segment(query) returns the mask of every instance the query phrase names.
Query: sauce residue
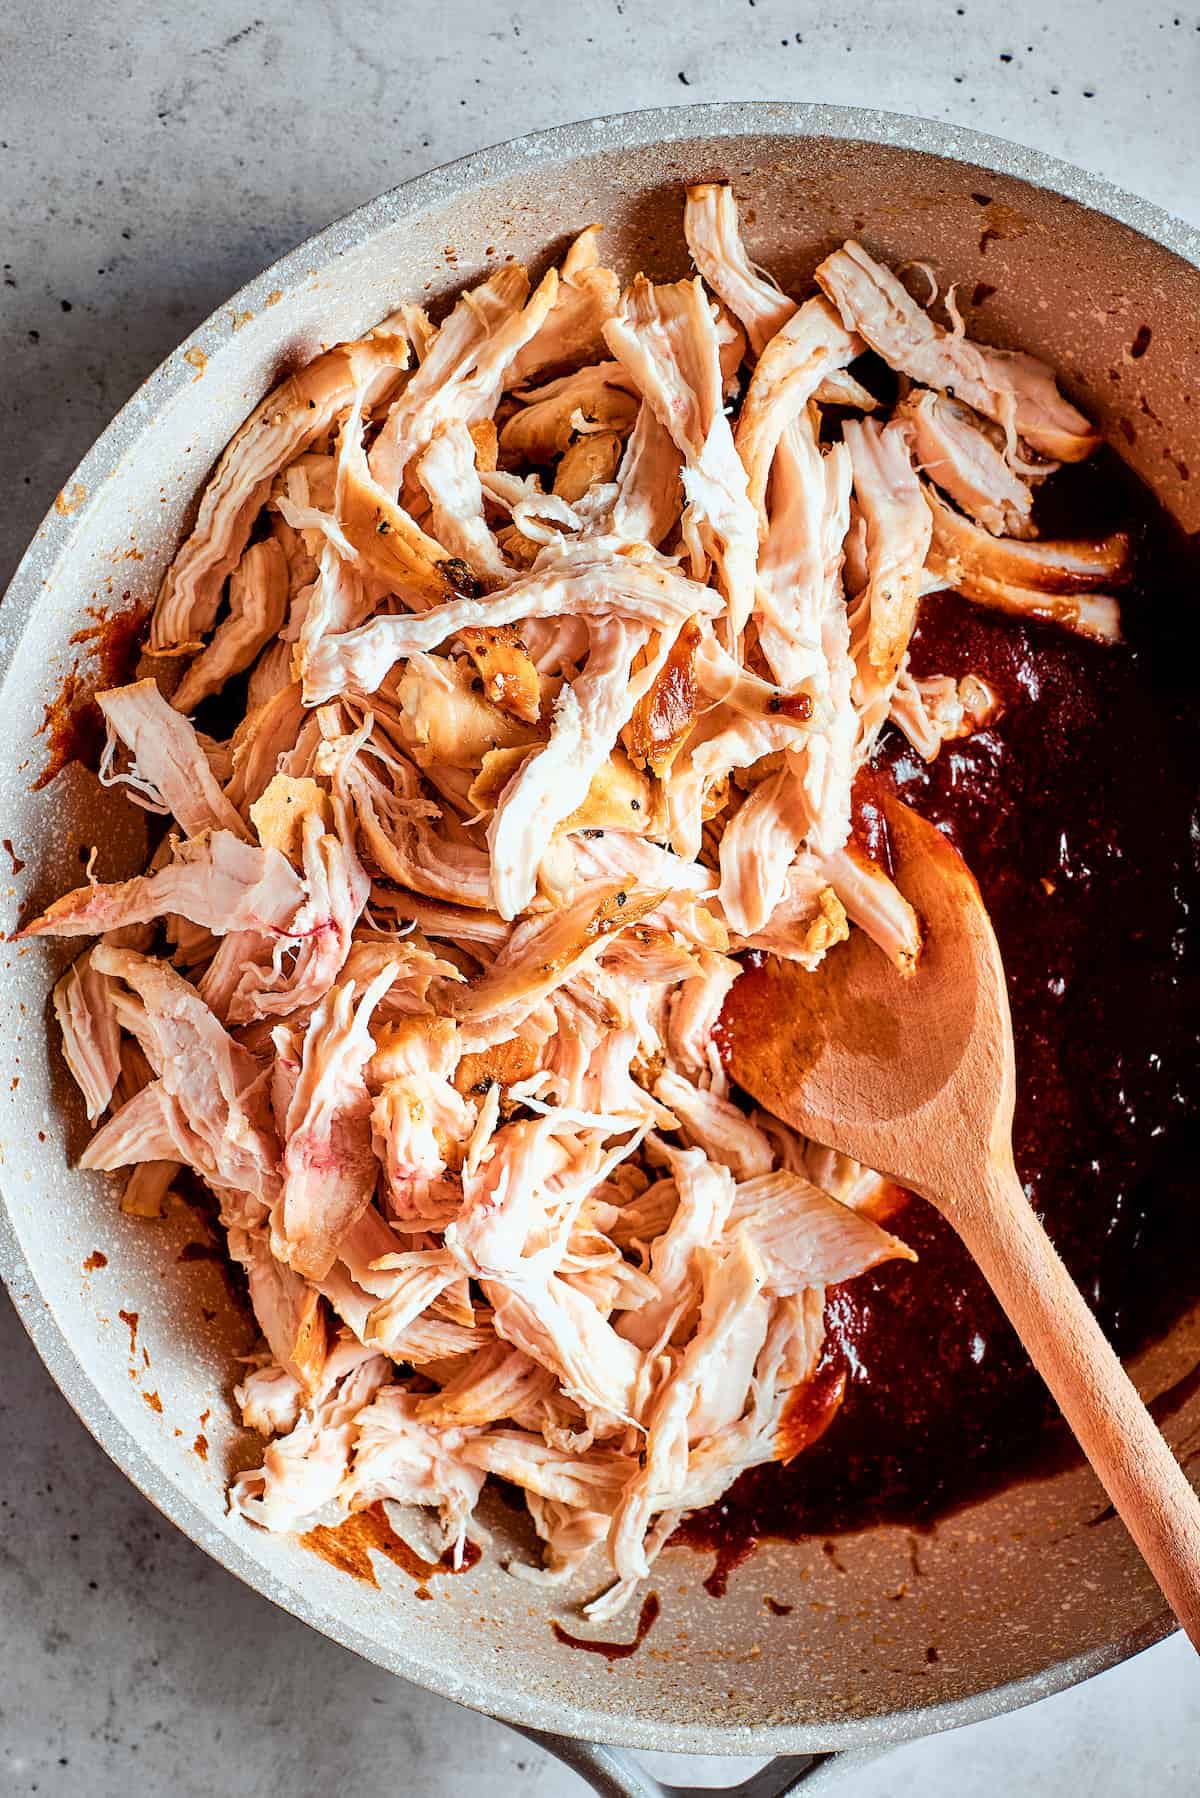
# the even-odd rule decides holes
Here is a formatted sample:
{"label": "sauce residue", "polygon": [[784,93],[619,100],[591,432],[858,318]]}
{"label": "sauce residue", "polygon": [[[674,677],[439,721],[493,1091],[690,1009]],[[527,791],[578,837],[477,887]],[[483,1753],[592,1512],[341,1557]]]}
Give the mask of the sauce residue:
{"label": "sauce residue", "polygon": [[118,1315],[128,1328],[130,1337],[129,1353],[132,1357],[136,1353],[139,1316],[138,1312],[119,1310]]}
{"label": "sauce residue", "polygon": [[336,1526],[317,1526],[299,1537],[300,1543],[335,1568],[378,1588],[378,1579],[371,1558],[372,1553],[380,1553],[413,1578],[422,1581],[434,1574],[464,1572],[477,1563],[481,1552],[475,1543],[466,1543],[461,1567],[456,1568],[448,1554],[437,1562],[431,1562],[418,1555],[393,1529],[381,1500],[355,1513]]}
{"label": "sauce residue", "polygon": [[[1148,1407],[1155,1420],[1161,1427],[1182,1409],[1200,1389],[1200,1365],[1197,1365],[1149,1402]],[[1184,1465],[1192,1456],[1184,1455]]]}
{"label": "sauce residue", "polygon": [[206,1462],[208,1457],[208,1440],[202,1431],[198,1432],[193,1444],[193,1451],[201,1460]]}
{"label": "sauce residue", "polygon": [[[1121,598],[1125,643],[1114,648],[974,607],[946,593],[925,600],[911,654],[915,675],[977,673],[998,690],[1005,709],[993,725],[925,762],[891,730],[855,799],[858,842],[885,859],[877,797],[888,785],[949,834],[978,879],[1005,955],[1019,1074],[1013,1149],[1026,1192],[1115,1345],[1125,1354],[1168,1327],[1200,1293],[1200,1247],[1193,1188],[1200,1143],[1200,962],[1193,937],[1200,894],[1200,814],[1195,783],[1200,743],[1194,692],[1200,632],[1188,595],[1196,591],[1200,544],[1185,540],[1108,452],[1049,481],[1037,503],[1043,535],[1085,535],[1124,526],[1136,533],[1138,580]],[[1067,1460],[1074,1449],[1012,1331],[954,1233],[924,1202],[905,1194],[887,1222],[919,1255],[918,1263],[890,1262],[827,1294],[824,1378],[840,1372],[845,1397],[819,1439],[792,1463],[750,1470],[717,1505],[683,1525],[682,1538],[708,1551],[766,1536],[830,1535],[886,1518],[919,1525],[1023,1473]],[[1200,1369],[1169,1396],[1176,1407],[1200,1385]]]}
{"label": "sauce residue", "polygon": [[702,1584],[705,1591],[713,1598],[723,1598],[727,1590],[730,1574],[740,1565],[751,1556],[757,1547],[757,1538],[750,1536],[738,1541],[723,1541],[717,1545],[713,1568]]}
{"label": "sauce residue", "polygon": [[77,761],[94,770],[98,767],[105,740],[105,726],[94,693],[126,682],[133,677],[152,607],[144,604],[113,613],[92,609],[93,623],[74,634],[72,643],[86,645],[91,667],[82,675],[78,663],[65,677],[56,698],[47,706],[39,731],[47,740],[47,761],[32,790],[42,789],[69,765]]}
{"label": "sauce residue", "polygon": [[861,770],[855,781],[852,793],[852,832],[854,840],[867,856],[893,876],[895,871],[892,847],[883,805],[886,792],[892,789],[893,783],[876,768],[869,765]]}
{"label": "sauce residue", "polygon": [[89,1273],[107,1266],[108,1258],[102,1251],[94,1250],[83,1262],[83,1271]]}
{"label": "sauce residue", "polygon": [[763,1602],[765,1607],[776,1617],[783,1617],[791,1614],[794,1608],[792,1604],[782,1602],[770,1596],[764,1596]]}
{"label": "sauce residue", "polygon": [[785,1464],[813,1445],[831,1425],[843,1402],[847,1379],[847,1370],[841,1357],[825,1352],[812,1377],[794,1390],[785,1405],[776,1439],[776,1456]]}
{"label": "sauce residue", "polygon": [[214,1242],[194,1241],[183,1244],[177,1256],[178,1262],[189,1263],[207,1261],[223,1263],[226,1257],[220,1247]]}
{"label": "sauce residue", "polygon": [[62,517],[70,516],[82,506],[87,497],[87,490],[81,483],[75,482],[71,486],[60,491],[54,502],[55,509]]}
{"label": "sauce residue", "polygon": [[142,1396],[148,1407],[156,1413],[161,1415],[163,1410],[162,1400],[156,1391],[150,1392],[143,1392]]}
{"label": "sauce residue", "polygon": [[599,1655],[610,1663],[631,1657],[642,1644],[658,1617],[661,1607],[657,1593],[651,1592],[644,1599],[633,1639],[628,1642],[616,1642],[587,1639],[572,1635],[556,1620],[551,1621],[552,1632],[560,1643],[571,1648]]}

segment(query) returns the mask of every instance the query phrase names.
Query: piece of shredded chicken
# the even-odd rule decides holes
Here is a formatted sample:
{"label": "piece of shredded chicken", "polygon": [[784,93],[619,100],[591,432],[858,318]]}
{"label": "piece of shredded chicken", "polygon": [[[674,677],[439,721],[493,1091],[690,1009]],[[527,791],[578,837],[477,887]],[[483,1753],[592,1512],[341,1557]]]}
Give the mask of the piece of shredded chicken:
{"label": "piece of shredded chicken", "polygon": [[[171,684],[148,678],[98,696],[109,734],[100,777],[165,824],[144,873],[66,894],[24,934],[98,937],[54,987],[65,1057],[96,1130],[82,1164],[129,1174],[124,1209],[152,1217],[181,1166],[208,1183],[266,1345],[236,1392],[245,1422],[268,1439],[258,1467],[237,1475],[230,1502],[254,1526],[291,1531],[381,1500],[435,1514],[443,1546],[460,1557],[489,1475],[521,1488],[545,1552],[544,1580],[590,1567],[596,1619],[620,1609],[683,1514],[714,1501],[744,1469],[777,1458],[785,1407],[814,1375],[823,1339],[824,1289],[911,1251],[870,1215],[880,1178],[744,1107],[726,1079],[716,1029],[743,950],[773,953],[812,968],[856,927],[908,973],[921,955],[921,919],[851,833],[851,784],[885,727],[902,729],[921,756],[996,720],[1002,698],[977,677],[913,676],[907,657],[923,594],[949,582],[971,601],[1115,638],[1130,544],[1045,542],[1033,524],[1039,457],[1080,458],[1099,440],[1041,364],[938,325],[884,266],[850,243],[816,270],[820,293],[783,294],[744,247],[731,188],[690,189],[684,225],[697,276],[668,285],[617,277],[590,226],[532,293],[524,270],[506,265],[435,322],[411,305],[360,341],[328,350],[262,401],[222,456],[158,597],[150,648],[188,664]],[[908,380],[891,418],[853,372],[865,344]],[[193,710],[238,693],[243,714],[220,744],[192,723]]]}

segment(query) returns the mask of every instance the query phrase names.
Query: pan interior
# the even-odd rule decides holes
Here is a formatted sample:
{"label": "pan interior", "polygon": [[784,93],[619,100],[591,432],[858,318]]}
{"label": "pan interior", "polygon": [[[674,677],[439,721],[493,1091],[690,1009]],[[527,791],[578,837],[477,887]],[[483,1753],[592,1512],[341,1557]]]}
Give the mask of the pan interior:
{"label": "pan interior", "polygon": [[[492,1505],[493,1552],[466,1574],[429,1580],[435,1603],[418,1600],[413,1579],[380,1560],[375,1587],[341,1573],[292,1539],[268,1537],[224,1515],[227,1475],[258,1452],[230,1411],[235,1359],[253,1339],[215,1261],[186,1248],[205,1234],[190,1213],[142,1224],[117,1211],[118,1183],[72,1170],[88,1128],[47,1021],[50,984],[70,952],[7,944],[0,1006],[13,1064],[0,1130],[9,1230],[5,1274],[52,1370],[115,1459],[189,1532],[271,1596],[380,1663],[467,1702],[519,1721],[643,1746],[738,1753],[821,1746],[936,1728],[1037,1694],[1153,1639],[1167,1627],[1161,1598],[1092,1477],[1083,1469],[1015,1487],[920,1533],[888,1526],[826,1544],[764,1544],[715,1600],[700,1585],[710,1565],[684,1549],[666,1552],[653,1573],[663,1612],[641,1651],[617,1663],[561,1646],[548,1627],[587,1586],[548,1593],[501,1570],[510,1552],[531,1559],[531,1539],[512,1511]],[[5,827],[24,866],[9,887],[10,921],[76,883],[88,846],[98,844],[101,879],[136,871],[141,831],[129,808],[76,767],[42,792],[31,791],[44,751],[35,734],[81,650],[70,642],[92,607],[121,608],[152,596],[204,475],[243,415],[289,366],[371,324],[403,299],[435,303],[512,255],[539,268],[585,223],[605,222],[604,254],[623,272],[672,277],[686,272],[680,201],[685,180],[730,178],[739,192],[753,254],[792,288],[834,243],[852,234],[893,264],[919,256],[966,291],[986,281],[990,338],[1046,357],[1187,530],[1200,529],[1199,439],[1200,275],[1184,260],[1122,224],[1015,176],[885,142],[835,138],[744,109],[677,127],[669,142],[645,142],[646,130],[581,128],[491,154],[381,200],[256,282],[163,367],[64,497],[73,528],[34,550],[21,579],[34,603],[5,609],[11,659],[3,688]],[[1197,1364],[1200,1330],[1195,1314],[1141,1359],[1143,1389],[1161,1392]],[[1200,1433],[1200,1393],[1176,1410],[1167,1429],[1178,1446]],[[1151,326],[1155,354],[1131,356],[1141,326]],[[1132,445],[1118,432],[1121,419],[1137,421]],[[772,1615],[766,1597],[793,1607]]]}

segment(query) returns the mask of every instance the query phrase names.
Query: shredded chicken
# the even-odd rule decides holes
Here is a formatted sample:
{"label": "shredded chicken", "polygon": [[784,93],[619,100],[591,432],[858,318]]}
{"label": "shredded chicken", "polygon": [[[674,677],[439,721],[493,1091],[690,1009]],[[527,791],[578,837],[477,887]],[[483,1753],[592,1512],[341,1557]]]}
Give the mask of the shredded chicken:
{"label": "shredded chicken", "polygon": [[767,534],[766,487],[779,441],[788,424],[804,411],[826,373],[851,361],[862,349],[861,342],[842,325],[832,307],[819,296],[804,303],[763,350],[754,371],[740,412],[735,440],[738,453],[748,474],[750,497],[758,512],[760,535]]}
{"label": "shredded chicken", "polygon": [[847,328],[854,330],[893,368],[928,387],[953,395],[1005,429],[1012,453],[1018,438],[1043,456],[1063,461],[1083,460],[1099,446],[1099,434],[1087,419],[1059,393],[1052,369],[1028,355],[982,346],[935,323],[909,295],[896,276],[856,243],[850,241],[820,264],[815,277],[823,292],[838,309]]}
{"label": "shredded chicken", "polygon": [[980,605],[1052,622],[1102,641],[1116,641],[1120,635],[1119,601],[1103,589],[1124,586],[1132,574],[1131,546],[1127,535],[1118,532],[1098,542],[1022,542],[996,538],[958,513],[930,488],[925,491],[932,518],[932,540],[928,555],[929,575]]}
{"label": "shredded chicken", "polygon": [[262,401],[230,443],[205,491],[197,521],[164,578],[153,619],[149,647],[158,654],[193,649],[210,631],[219,607],[224,579],[237,564],[276,474],[327,432],[338,415],[361,393],[368,404],[375,404],[393,387],[408,358],[408,343],[401,337],[380,336],[332,349],[286,380]]}
{"label": "shredded chicken", "polygon": [[616,312],[621,286],[617,273],[601,264],[598,239],[602,232],[601,225],[591,225],[581,233],[567,253],[560,270],[556,299],[536,333],[515,355],[508,371],[509,386],[521,387],[548,370],[589,362],[599,357],[603,349],[603,323]]}
{"label": "shredded chicken", "polygon": [[178,711],[191,713],[202,700],[220,691],[230,677],[250,667],[262,649],[278,637],[285,619],[289,595],[289,572],[286,556],[277,539],[272,536],[249,546],[229,580],[229,611],[202,652],[193,660],[171,700]]}
{"label": "shredded chicken", "polygon": [[639,276],[623,297],[620,312],[604,326],[606,341],[672,438],[682,458],[682,478],[688,506],[684,521],[706,556],[714,560],[728,604],[731,636],[739,637],[753,606],[755,516],[748,492],[748,476],[724,410],[717,324],[712,306],[699,280],[657,287]]}
{"label": "shredded chicken", "polygon": [[389,410],[370,455],[370,473],[381,489],[394,498],[399,492],[410,460],[428,445],[440,424],[457,419],[469,424],[493,414],[512,359],[537,335],[555,304],[559,279],[552,269],[529,300],[525,270],[514,264],[502,268],[478,289],[461,299],[428,347],[420,365]]}
{"label": "shredded chicken", "polygon": [[916,388],[897,408],[897,415],[908,423],[918,468],[986,530],[996,536],[1028,537],[1034,534],[1031,517],[1034,490],[1008,464],[1003,453],[1003,437],[996,443],[982,420],[954,398]]}
{"label": "shredded chicken", "polygon": [[62,1035],[63,1051],[69,1068],[85,1100],[89,1121],[95,1121],[108,1108],[121,1073],[121,1030],[108,979],[92,965],[92,953],[88,951],[66,972],[54,987],[53,1004]]}
{"label": "shredded chicken", "polygon": [[[1034,484],[1099,441],[1041,363],[946,330],[855,243],[825,258],[813,293],[785,294],[746,252],[730,187],[690,188],[684,226],[698,277],[662,285],[605,268],[590,226],[531,294],[525,270],[506,264],[435,323],[415,305],[291,375],[247,420],[221,459],[159,595],[149,648],[190,660],[170,699],[152,677],[98,695],[109,734],[100,777],[167,823],[144,873],[60,897],[22,934],[98,937],[53,989],[65,1057],[97,1130],[81,1160],[91,1169],[130,1169],[123,1209],[153,1218],[181,1167],[213,1190],[265,1344],[236,1391],[244,1420],[267,1444],[231,1487],[232,1508],[256,1527],[289,1531],[383,1500],[435,1512],[442,1543],[460,1556],[489,1476],[523,1489],[551,1581],[594,1559],[597,1620],[624,1605],[682,1515],[716,1500],[744,1469],[780,1457],[785,1404],[816,1372],[827,1288],[912,1251],[873,1217],[880,1178],[735,1102],[719,1052],[721,1010],[747,949],[814,967],[859,928],[906,973],[918,965],[921,920],[851,833],[851,785],[885,727],[902,730],[921,756],[996,720],[1002,697],[974,675],[915,677],[907,657],[923,594],[950,583],[968,600],[1115,638],[1130,543],[1045,542],[1034,528]],[[891,416],[849,370],[865,343],[908,380]],[[188,715],[219,693],[246,697],[227,743],[209,740]]]}

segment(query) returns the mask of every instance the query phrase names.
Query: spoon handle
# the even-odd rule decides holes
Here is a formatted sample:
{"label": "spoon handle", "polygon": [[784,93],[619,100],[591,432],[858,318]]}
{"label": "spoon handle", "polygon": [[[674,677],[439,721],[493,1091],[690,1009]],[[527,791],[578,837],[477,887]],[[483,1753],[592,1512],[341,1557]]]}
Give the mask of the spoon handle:
{"label": "spoon handle", "polygon": [[1200,1502],[1025,1197],[1011,1164],[993,1163],[989,1190],[967,1204],[945,1204],[945,1212],[987,1279],[1192,1644],[1200,1650]]}

